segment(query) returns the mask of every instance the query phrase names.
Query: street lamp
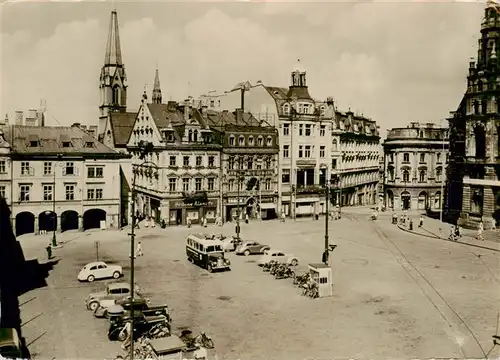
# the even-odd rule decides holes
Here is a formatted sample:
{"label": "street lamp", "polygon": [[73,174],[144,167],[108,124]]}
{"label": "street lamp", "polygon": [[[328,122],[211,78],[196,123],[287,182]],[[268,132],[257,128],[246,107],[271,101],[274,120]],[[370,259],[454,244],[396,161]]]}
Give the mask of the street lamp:
{"label": "street lamp", "polygon": [[[133,317],[134,312],[135,276],[135,230],[137,218],[135,212],[136,190],[136,180],[138,169],[133,169],[132,194],[132,218],[131,231],[128,235],[131,237],[130,252],[130,262],[131,274],[130,278],[131,300],[132,308],[131,315],[130,352],[130,360],[133,360],[134,354],[134,315]],[[153,151],[153,145],[152,143],[141,140],[138,144],[140,152],[139,160],[144,160],[139,166],[150,165],[157,168],[157,165],[144,159],[147,155]]]}
{"label": "street lamp", "polygon": [[237,168],[238,166],[237,173],[237,208],[236,229],[236,237],[237,241],[240,241],[240,218],[241,214],[240,203],[240,188],[242,180],[241,172],[242,173],[243,172],[242,165],[241,157],[237,157]]}
{"label": "street lamp", "polygon": [[446,177],[444,169],[445,169],[446,159],[445,147],[447,136],[448,138],[448,129],[444,129],[442,139],[442,160],[441,181],[441,187],[439,203],[440,207],[440,232],[442,232],[443,222],[443,211],[444,203],[443,205],[444,195],[444,185],[445,177]]}
{"label": "street lamp", "polygon": [[[62,163],[59,161],[62,159],[62,155],[58,153],[57,157],[57,161],[54,162],[53,177],[52,203],[52,208],[53,226],[52,243],[52,247],[57,247],[58,245],[56,235],[57,225],[56,204],[56,169],[58,165],[62,167]],[[48,215],[49,211],[46,211],[45,214]]]}

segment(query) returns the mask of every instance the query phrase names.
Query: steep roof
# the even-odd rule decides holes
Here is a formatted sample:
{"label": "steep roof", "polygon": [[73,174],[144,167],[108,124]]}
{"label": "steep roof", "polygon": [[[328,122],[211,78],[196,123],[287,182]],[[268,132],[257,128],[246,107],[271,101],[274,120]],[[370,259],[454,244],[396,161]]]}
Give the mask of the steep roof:
{"label": "steep roof", "polygon": [[171,126],[181,125],[185,123],[184,118],[184,114],[176,108],[174,109],[171,105],[165,104],[157,104],[149,103],[147,105],[153,119],[157,125],[158,129],[167,128]]}
{"label": "steep roof", "polygon": [[[101,143],[91,135],[75,126],[71,127],[48,127],[11,125],[9,131],[9,141],[12,146],[12,153],[20,155],[55,155],[57,154],[81,156],[96,156],[103,155],[109,157],[128,157],[119,153]],[[69,142],[70,146],[64,147],[62,142]],[[36,142],[38,146],[31,146],[31,142]],[[6,133],[5,129],[1,129]]]}
{"label": "steep roof", "polygon": [[115,147],[126,146],[131,133],[133,129],[134,123],[138,112],[109,112],[112,132],[113,132],[114,143]]}

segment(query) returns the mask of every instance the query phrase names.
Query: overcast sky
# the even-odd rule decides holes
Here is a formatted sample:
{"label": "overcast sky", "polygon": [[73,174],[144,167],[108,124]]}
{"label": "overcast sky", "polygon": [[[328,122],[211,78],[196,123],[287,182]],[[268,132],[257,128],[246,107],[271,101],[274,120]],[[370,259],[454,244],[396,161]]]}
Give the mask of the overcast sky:
{"label": "overcast sky", "polygon": [[[137,110],[145,83],[150,97],[155,68],[158,63],[164,100],[182,100],[189,94],[195,97],[211,90],[230,90],[236,83],[246,80],[255,83],[258,79],[271,86],[289,86],[291,69],[299,56],[306,69],[310,93],[320,100],[332,95],[341,111],[349,108],[377,121],[384,131],[389,127],[406,126],[409,121],[439,122],[458,106],[465,88],[469,58],[476,55],[480,25],[484,7],[482,3],[381,2],[337,3],[247,2],[230,3],[195,2],[187,3],[117,3],[122,51],[128,77],[128,110]],[[42,98],[47,101],[48,124],[70,125],[75,122],[97,124],[99,96],[98,81],[103,62],[110,14],[114,4],[109,2],[55,3],[5,3],[1,10],[2,41],[1,104],[2,117],[8,112],[12,121],[14,111],[38,107]]]}

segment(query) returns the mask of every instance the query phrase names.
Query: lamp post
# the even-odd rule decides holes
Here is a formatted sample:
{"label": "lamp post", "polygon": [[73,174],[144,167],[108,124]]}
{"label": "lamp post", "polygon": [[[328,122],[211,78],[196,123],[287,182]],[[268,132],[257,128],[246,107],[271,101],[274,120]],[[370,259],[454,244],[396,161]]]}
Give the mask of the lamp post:
{"label": "lamp post", "polygon": [[442,161],[441,182],[441,186],[439,203],[440,207],[440,230],[442,233],[443,223],[443,211],[444,203],[443,205],[444,195],[444,187],[445,177],[446,177],[444,169],[445,169],[446,159],[445,147],[448,129],[445,129],[443,132],[442,154]]}
{"label": "lamp post", "polygon": [[59,162],[62,158],[62,154],[57,154],[57,159],[54,163],[53,176],[52,205],[53,228],[52,241],[51,240],[52,247],[57,247],[58,245],[56,235],[57,225],[56,204],[56,169],[58,165],[63,165]]}
{"label": "lamp post", "polygon": [[238,161],[237,180],[237,208],[236,229],[236,238],[238,242],[240,239],[240,218],[241,214],[240,203],[240,192],[241,178],[242,164],[241,157],[238,157]]}
{"label": "lamp post", "polygon": [[293,97],[288,99],[290,106],[289,118],[290,124],[290,130],[291,138],[290,136],[291,160],[291,164],[290,171],[291,177],[290,206],[291,214],[294,220],[296,220],[296,189],[297,185],[296,182],[297,178],[296,161],[296,156],[295,158],[296,150],[294,147],[294,135],[295,129],[294,124],[294,120],[296,120],[296,115],[297,113],[295,108],[297,99]]}
{"label": "lamp post", "polygon": [[[135,213],[136,183],[136,178],[138,169],[133,169],[132,194],[132,220],[131,231],[128,235],[131,237],[130,250],[130,266],[131,272],[130,279],[131,299],[132,309],[131,313],[134,314],[134,310],[135,278],[135,230],[136,222],[137,218]],[[139,159],[144,160],[145,156],[153,150],[153,144],[142,140],[138,144],[141,153]],[[134,354],[134,316],[131,316],[130,351],[130,360],[133,360]],[[140,164],[140,166],[147,165],[152,165],[157,168],[157,165],[146,160]]]}

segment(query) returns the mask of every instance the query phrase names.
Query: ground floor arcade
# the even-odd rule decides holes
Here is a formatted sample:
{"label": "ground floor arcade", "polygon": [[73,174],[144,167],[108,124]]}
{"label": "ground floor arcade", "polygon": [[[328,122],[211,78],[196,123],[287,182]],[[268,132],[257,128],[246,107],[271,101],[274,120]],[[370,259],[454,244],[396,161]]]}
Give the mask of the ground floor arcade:
{"label": "ground floor arcade", "polygon": [[417,187],[407,188],[392,186],[390,187],[386,186],[384,196],[384,204],[387,209],[402,210],[426,210],[441,211],[442,195],[441,187]]}

